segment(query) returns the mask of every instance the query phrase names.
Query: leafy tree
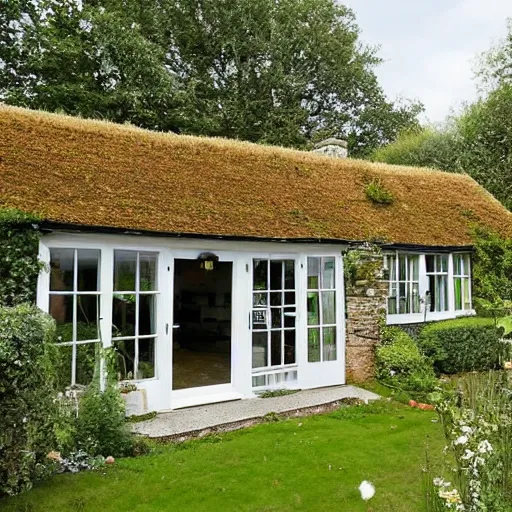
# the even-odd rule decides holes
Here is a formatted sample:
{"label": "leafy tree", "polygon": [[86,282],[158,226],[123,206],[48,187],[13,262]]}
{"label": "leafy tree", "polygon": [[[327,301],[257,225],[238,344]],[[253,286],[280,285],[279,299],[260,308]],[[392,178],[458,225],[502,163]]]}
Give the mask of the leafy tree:
{"label": "leafy tree", "polygon": [[356,156],[366,155],[374,148],[395,138],[400,130],[417,126],[416,116],[423,109],[417,102],[388,102],[373,71],[380,61],[375,49],[361,44],[354,14],[350,9],[332,0],[139,0],[83,0],[54,1],[0,0],[0,29],[7,29],[0,41],[0,97],[12,104],[133,123],[148,128],[227,137],[287,146],[304,147],[326,135],[348,138],[350,151]]}

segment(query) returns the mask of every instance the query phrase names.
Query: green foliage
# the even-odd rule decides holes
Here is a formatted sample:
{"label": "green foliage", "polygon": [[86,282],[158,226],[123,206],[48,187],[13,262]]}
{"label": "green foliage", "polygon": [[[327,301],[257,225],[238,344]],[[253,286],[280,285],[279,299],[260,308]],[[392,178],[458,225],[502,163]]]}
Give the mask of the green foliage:
{"label": "green foliage", "polygon": [[125,419],[125,407],[119,391],[116,387],[111,385],[103,392],[96,386],[90,386],[80,399],[74,442],[76,448],[83,450],[90,455],[95,456],[99,455],[116,457],[130,454],[132,450],[132,437]]}
{"label": "green foliage", "polygon": [[26,302],[35,302],[37,279],[42,266],[38,259],[38,248],[40,233],[37,224],[39,218],[13,209],[0,209],[0,306],[12,306]]}
{"label": "green foliage", "polygon": [[361,44],[353,11],[333,0],[292,0],[285,2],[270,0],[234,0],[229,2],[185,0],[170,0],[163,3],[140,0],[107,0],[91,2],[43,0],[39,2],[0,0],[0,58],[7,64],[0,76],[0,95],[6,103],[134,124],[147,128],[235,138],[286,146],[303,147],[329,135],[347,138],[351,154],[360,156],[395,138],[398,132],[418,125],[417,116],[423,107],[415,102],[391,102],[385,96],[373,70],[380,62],[375,49]]}
{"label": "green foliage", "polygon": [[13,307],[0,307],[0,494],[12,494],[29,489],[34,481],[45,473],[48,462],[46,458],[47,453],[55,447],[54,419],[56,414],[52,384],[53,375],[50,355],[53,338],[53,321],[34,306],[23,304]]}
{"label": "green foliage", "polygon": [[372,202],[379,205],[389,205],[393,203],[393,196],[391,192],[385,188],[381,181],[376,179],[374,179],[368,183],[365,188],[365,194],[368,199]]}
{"label": "green foliage", "polygon": [[376,353],[376,377],[383,382],[402,389],[423,392],[432,390],[436,384],[436,378],[430,361],[422,354],[413,340],[408,334],[401,330],[394,328],[391,334],[389,331],[386,335],[389,341],[392,335],[392,341],[378,347]]}
{"label": "green foliage", "polygon": [[459,149],[458,135],[452,126],[438,129],[428,127],[421,130],[403,131],[392,144],[379,148],[372,154],[371,159],[378,162],[400,165],[437,168],[446,171],[458,172],[462,170],[458,161]]}
{"label": "green foliage", "polygon": [[422,352],[433,360],[435,370],[439,373],[452,374],[477,370],[488,370],[498,367],[503,345],[500,341],[501,335],[495,324],[494,320],[486,318],[470,317],[433,323],[425,327],[420,333],[417,343]]}
{"label": "green foliage", "polygon": [[502,301],[512,301],[512,240],[503,238],[497,234],[483,229],[479,228],[474,230],[473,238],[474,242],[473,271],[473,295],[477,298],[486,301],[499,307],[504,305]]}
{"label": "green foliage", "polygon": [[374,284],[378,279],[381,274],[383,267],[382,251],[377,245],[368,243],[366,249],[350,249],[344,256],[344,273],[347,285],[354,286],[358,280],[365,281],[370,285]]}

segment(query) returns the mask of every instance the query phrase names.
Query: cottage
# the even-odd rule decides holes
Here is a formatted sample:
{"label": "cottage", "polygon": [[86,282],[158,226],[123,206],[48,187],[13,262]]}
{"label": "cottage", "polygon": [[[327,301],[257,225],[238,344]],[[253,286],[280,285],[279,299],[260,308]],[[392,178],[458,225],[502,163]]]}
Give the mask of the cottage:
{"label": "cottage", "polygon": [[[512,215],[467,175],[382,165],[330,156],[338,153],[321,145],[319,154],[232,141],[155,133],[131,127],[0,106],[0,205],[40,214],[43,233],[39,258],[47,265],[38,283],[38,305],[56,319],[69,385],[87,384],[98,346],[116,346],[119,378],[147,391],[148,409],[161,411],[199,404],[253,396],[259,390],[274,388],[307,388],[343,384],[348,379],[362,379],[371,374],[380,313],[391,324],[411,324],[472,314],[470,225],[475,222],[509,235],[512,231]],[[362,263],[368,272],[344,283],[344,262]],[[381,252],[358,251],[359,261],[350,256],[353,249],[368,246],[367,241],[377,241]]]}

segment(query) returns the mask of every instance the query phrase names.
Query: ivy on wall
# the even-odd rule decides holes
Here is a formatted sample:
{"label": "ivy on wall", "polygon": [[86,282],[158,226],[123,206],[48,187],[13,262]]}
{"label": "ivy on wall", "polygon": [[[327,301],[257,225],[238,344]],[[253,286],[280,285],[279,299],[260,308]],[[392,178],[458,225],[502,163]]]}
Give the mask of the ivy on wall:
{"label": "ivy on wall", "polygon": [[0,209],[0,306],[12,306],[26,302],[35,303],[37,279],[43,265],[39,262],[38,255],[39,242],[41,235],[38,223],[40,219],[36,216],[13,209]]}

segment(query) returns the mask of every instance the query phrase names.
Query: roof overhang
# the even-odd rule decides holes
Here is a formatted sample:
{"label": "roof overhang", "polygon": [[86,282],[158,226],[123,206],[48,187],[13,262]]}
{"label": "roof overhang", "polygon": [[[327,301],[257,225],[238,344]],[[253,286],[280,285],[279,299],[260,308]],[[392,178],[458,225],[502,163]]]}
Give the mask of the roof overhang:
{"label": "roof overhang", "polygon": [[[57,231],[75,233],[95,233],[168,238],[239,241],[260,242],[325,244],[347,246],[354,248],[366,245],[369,241],[320,238],[279,238],[231,235],[188,233],[164,232],[103,226],[81,225],[77,224],[43,221],[40,225],[42,232],[52,232]],[[374,242],[385,251],[390,250],[417,252],[443,253],[471,251],[473,246],[431,246],[410,244]]]}

